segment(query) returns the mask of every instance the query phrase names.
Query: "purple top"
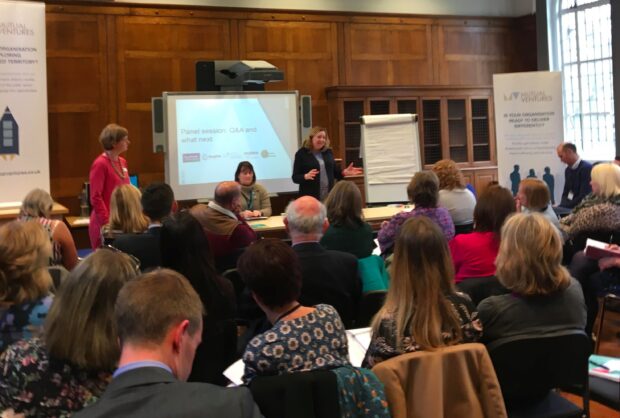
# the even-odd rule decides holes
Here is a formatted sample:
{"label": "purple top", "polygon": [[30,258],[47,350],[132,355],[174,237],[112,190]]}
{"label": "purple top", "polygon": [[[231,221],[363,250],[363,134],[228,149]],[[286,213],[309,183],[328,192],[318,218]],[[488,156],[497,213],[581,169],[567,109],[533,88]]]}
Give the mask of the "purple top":
{"label": "purple top", "polygon": [[397,235],[403,223],[410,218],[420,215],[426,216],[440,227],[448,242],[455,236],[455,229],[454,224],[448,210],[442,207],[432,208],[424,208],[420,207],[407,212],[402,212],[395,215],[391,218],[388,224],[381,228],[378,234],[378,241],[382,253],[392,249]]}

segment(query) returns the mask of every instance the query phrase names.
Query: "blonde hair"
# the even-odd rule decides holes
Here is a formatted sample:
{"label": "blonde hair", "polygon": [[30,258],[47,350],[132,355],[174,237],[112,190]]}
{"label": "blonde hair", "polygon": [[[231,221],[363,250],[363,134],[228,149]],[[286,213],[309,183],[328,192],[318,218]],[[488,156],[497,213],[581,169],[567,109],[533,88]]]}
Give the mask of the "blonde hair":
{"label": "blonde hair", "polygon": [[[386,317],[393,317],[396,325],[396,341],[400,346],[404,336],[410,336],[422,349],[429,350],[439,347],[458,343],[463,338],[458,316],[446,295],[455,293],[454,284],[454,271],[447,243],[441,230],[436,224],[424,215],[408,219],[403,225],[397,239],[390,274],[392,278],[384,304],[372,321],[373,334],[377,332],[382,319]],[[446,341],[445,336],[446,332],[454,337]]]}
{"label": "blonde hair", "polygon": [[498,279],[507,288],[519,294],[527,296],[534,295],[547,295],[566,288],[570,282],[570,276],[566,268],[561,265],[562,255],[562,241],[556,228],[542,215],[538,213],[519,213],[507,219],[502,229],[500,247],[496,262]]}
{"label": "blonde hair", "polygon": [[12,304],[20,304],[40,299],[48,294],[52,286],[52,280],[48,271],[49,259],[52,250],[49,236],[41,225],[35,220],[24,222],[13,221],[0,227],[0,303],[5,302]]}
{"label": "blonde hair", "polygon": [[136,266],[128,255],[104,249],[99,249],[84,259],[67,277],[60,288],[51,307],[45,322],[45,335],[47,349],[53,357],[66,360],[81,368],[91,370],[112,370],[116,367],[120,354],[114,316],[114,306],[118,293],[125,283],[137,276]]}
{"label": "blonde hair", "polygon": [[439,189],[444,190],[463,189],[465,186],[463,175],[454,161],[449,159],[443,159],[433,164],[432,170],[437,176],[439,180]]}
{"label": "blonde hair", "polygon": [[549,204],[551,197],[547,186],[545,182],[541,180],[533,178],[526,178],[520,182],[520,186],[523,186],[523,191],[526,197],[527,203],[526,207],[533,210],[542,210]]}
{"label": "blonde hair", "polygon": [[331,225],[358,227],[363,224],[362,200],[360,191],[357,185],[351,181],[341,180],[332,188],[325,201],[325,205],[327,212],[327,217]]}
{"label": "blonde hair", "polygon": [[314,126],[309,133],[302,143],[302,147],[312,150],[313,149],[312,144],[312,138],[318,133],[322,131],[325,132],[326,140],[326,142],[324,146],[321,151],[326,150],[330,148],[330,142],[329,137],[325,128],[318,126]]}
{"label": "blonde hair", "polygon": [[141,193],[137,188],[131,185],[125,184],[115,188],[111,196],[110,206],[109,229],[122,231],[124,233],[139,233],[145,231],[148,226],[148,220],[142,211],[141,202]]}
{"label": "blonde hair", "polygon": [[608,198],[620,194],[620,167],[613,163],[601,163],[593,166],[591,173],[591,179],[599,185],[600,189],[599,195],[605,198]]}
{"label": "blonde hair", "polygon": [[38,217],[49,218],[53,207],[53,199],[47,191],[38,188],[30,191],[25,197],[22,203],[20,211],[22,216],[33,217]]}

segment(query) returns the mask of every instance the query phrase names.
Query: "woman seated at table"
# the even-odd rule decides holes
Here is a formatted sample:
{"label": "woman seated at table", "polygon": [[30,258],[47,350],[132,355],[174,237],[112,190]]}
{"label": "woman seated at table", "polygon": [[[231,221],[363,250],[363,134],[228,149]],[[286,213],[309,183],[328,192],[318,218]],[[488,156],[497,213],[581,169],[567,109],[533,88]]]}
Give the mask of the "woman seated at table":
{"label": "woman seated at table", "polygon": [[495,261],[499,248],[500,231],[505,219],[515,211],[515,202],[511,192],[507,189],[497,185],[489,185],[479,197],[474,210],[474,231],[469,234],[459,234],[449,244],[455,272],[455,279],[457,283],[465,279],[487,277],[495,275]]}
{"label": "woman seated at table", "polygon": [[411,180],[407,188],[408,197],[415,207],[410,211],[404,211],[395,215],[388,221],[384,221],[378,235],[378,241],[383,255],[393,252],[394,243],[402,225],[407,220],[413,217],[420,216],[425,216],[429,218],[439,226],[444,236],[447,241],[451,240],[455,234],[454,224],[450,215],[447,209],[442,207],[438,207],[439,189],[439,180],[436,174],[431,171],[420,171],[415,174]]}
{"label": "woman seated at table", "polygon": [[110,214],[109,223],[103,226],[101,232],[103,245],[112,244],[117,235],[128,233],[141,233],[146,231],[149,222],[147,217],[142,213],[141,198],[141,194],[139,190],[132,185],[120,185],[112,192],[110,206]]}
{"label": "woman seated at table", "polygon": [[50,265],[62,265],[68,270],[73,269],[78,261],[77,250],[72,236],[67,226],[61,220],[51,219],[51,213],[53,206],[53,200],[49,193],[41,189],[34,189],[28,193],[22,202],[20,213],[20,221],[35,220],[41,224],[48,234],[52,245],[52,255],[50,259]]}
{"label": "woman seated at table", "polygon": [[584,198],[582,202],[577,205],[569,215],[561,219],[560,223],[562,230],[572,239],[584,232],[599,231],[616,231],[620,229],[620,167],[613,163],[599,163],[592,168],[591,179],[592,192]]}
{"label": "woman seated at table", "polygon": [[326,199],[325,204],[327,211],[327,216],[330,225],[321,239],[320,243],[327,249],[348,252],[359,258],[369,257],[375,247],[371,226],[363,220],[361,192],[353,182],[342,180],[336,184]]}
{"label": "woman seated at table", "polygon": [[18,340],[41,335],[43,327],[43,322],[53,301],[52,291],[52,279],[48,271],[49,259],[51,255],[51,246],[48,234],[37,221],[30,221],[24,222],[14,221],[0,226],[0,354],[9,345]]}
{"label": "woman seated at table", "polygon": [[301,290],[301,271],[294,251],[286,243],[276,239],[264,239],[248,247],[238,262],[238,270],[256,302],[273,326],[268,331],[253,338],[247,346],[243,358],[245,365],[244,382],[248,383],[256,376],[331,369],[349,365],[347,339],[344,326],[337,312],[332,306],[320,304],[315,306],[302,306],[298,301]]}
{"label": "woman seated at table", "polygon": [[480,302],[478,309],[484,329],[482,340],[487,343],[500,338],[529,334],[544,334],[566,330],[584,330],[586,323],[586,312],[583,294],[579,283],[571,278],[567,270],[561,265],[562,253],[562,244],[558,231],[539,213],[527,214],[522,213],[509,218],[502,229],[500,250],[497,259],[497,276],[501,284],[511,291],[511,293],[487,298]]}
{"label": "woman seated at table", "polygon": [[540,213],[552,223],[560,233],[561,232],[559,220],[551,205],[551,198],[549,190],[545,182],[541,180],[533,178],[526,178],[520,182],[517,195],[515,199],[517,212],[530,213]]}
{"label": "woman seated at table", "polygon": [[384,304],[372,321],[372,338],[363,365],[370,368],[380,362],[400,354],[462,343],[475,341],[479,338],[481,330],[474,306],[466,295],[456,292],[454,286],[454,274],[446,241],[440,228],[427,217],[421,216],[409,219],[405,222],[397,239],[391,270],[391,282]]}
{"label": "woman seated at table", "polygon": [[455,225],[456,230],[471,231],[473,224],[473,213],[476,202],[476,199],[472,192],[465,187],[465,182],[462,174],[455,162],[453,160],[443,159],[434,164],[432,171],[439,177],[439,205],[448,209]]}
{"label": "woman seated at table", "polygon": [[68,276],[59,290],[45,322],[45,339],[34,338],[17,342],[9,347],[0,357],[0,408],[11,408],[16,412],[31,416],[50,417],[67,416],[96,401],[101,395],[112,378],[112,372],[116,367],[120,353],[114,322],[114,305],[119,291],[125,283],[136,276],[139,271],[131,258],[123,253],[100,249],[88,256]]}
{"label": "woman seated at table", "polygon": [[271,216],[272,212],[270,199],[267,191],[264,186],[256,183],[256,174],[251,163],[247,161],[241,161],[238,165],[235,175],[235,181],[241,185],[241,216],[245,218],[249,218],[262,216],[267,217]]}

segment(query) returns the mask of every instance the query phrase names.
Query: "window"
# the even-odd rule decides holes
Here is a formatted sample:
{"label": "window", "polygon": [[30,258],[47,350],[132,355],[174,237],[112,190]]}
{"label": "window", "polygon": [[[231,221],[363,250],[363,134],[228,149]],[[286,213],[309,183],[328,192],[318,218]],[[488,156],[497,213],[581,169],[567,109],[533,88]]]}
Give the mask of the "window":
{"label": "window", "polygon": [[562,71],[564,98],[564,132],[565,140],[576,144],[582,157],[589,160],[612,160],[615,154],[615,140],[611,28],[611,11],[610,0],[551,0],[554,4],[549,13],[551,28],[551,50],[554,69]]}

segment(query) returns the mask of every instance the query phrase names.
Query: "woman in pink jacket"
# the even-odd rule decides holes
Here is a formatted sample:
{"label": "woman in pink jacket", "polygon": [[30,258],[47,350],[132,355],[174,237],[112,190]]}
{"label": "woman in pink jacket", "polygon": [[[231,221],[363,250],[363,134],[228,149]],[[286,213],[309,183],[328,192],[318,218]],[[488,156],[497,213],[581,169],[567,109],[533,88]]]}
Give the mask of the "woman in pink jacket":
{"label": "woman in pink jacket", "polygon": [[127,129],[116,124],[109,124],[102,131],[99,137],[99,141],[104,149],[103,153],[96,158],[91,167],[89,176],[90,186],[90,202],[92,208],[89,227],[89,235],[92,248],[96,249],[101,244],[100,231],[102,226],[108,223],[111,194],[117,186],[130,183],[126,160],[119,155],[126,151],[130,143]]}

